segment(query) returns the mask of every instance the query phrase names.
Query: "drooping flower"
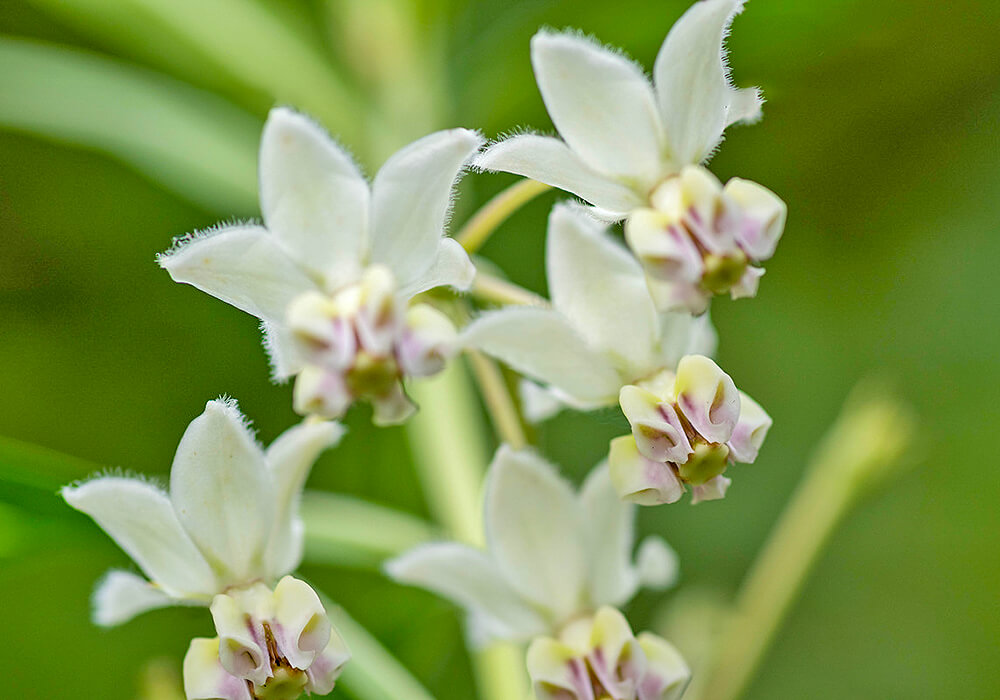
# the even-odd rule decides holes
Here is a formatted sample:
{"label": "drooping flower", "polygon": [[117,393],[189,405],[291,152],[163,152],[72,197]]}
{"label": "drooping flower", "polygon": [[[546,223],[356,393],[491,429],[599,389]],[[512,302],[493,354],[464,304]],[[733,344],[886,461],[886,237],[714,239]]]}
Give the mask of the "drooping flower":
{"label": "drooping flower", "polygon": [[[529,450],[514,450],[504,445],[498,450],[488,472],[484,509],[485,550],[457,543],[433,543],[420,546],[387,563],[386,570],[397,581],[420,586],[448,598],[467,611],[474,640],[483,643],[493,640],[534,641],[526,661],[540,697],[594,699],[567,680],[587,664],[602,669],[603,679],[619,678],[618,689],[632,687],[633,694],[610,695],[614,698],[671,698],[667,690],[686,683],[689,671],[667,642],[646,634],[651,646],[636,643],[625,620],[610,608],[626,604],[641,586],[664,588],[673,583],[677,570],[676,556],[661,538],[652,535],[643,540],[634,559],[634,506],[618,499],[605,464],[596,465],[577,494],[550,464]],[[659,688],[663,679],[663,693],[635,696],[638,687]],[[570,688],[576,695],[543,694],[553,688]],[[631,662],[622,657],[628,637]],[[589,677],[579,681],[589,688]]]}
{"label": "drooping flower", "polygon": [[468,289],[475,271],[462,246],[443,234],[454,185],[467,160],[482,146],[479,134],[462,128],[438,132],[419,140],[391,156],[369,185],[349,155],[311,120],[286,108],[271,111],[263,132],[260,153],[260,193],[263,224],[231,224],[182,239],[157,259],[176,281],[188,283],[261,319],[276,379],[296,376],[295,410],[338,419],[353,401],[363,397],[374,404],[376,424],[403,422],[415,409],[403,390],[402,379],[435,373],[450,354],[455,331],[450,319],[428,305],[409,303],[414,295],[440,285]]}
{"label": "drooping flower", "polygon": [[576,206],[560,204],[553,209],[549,219],[546,247],[546,267],[552,307],[513,307],[486,313],[471,323],[462,333],[462,342],[494,356],[542,384],[560,402],[578,409],[589,409],[616,404],[622,387],[676,366],[681,357],[692,353],[713,354],[716,343],[716,336],[707,315],[695,318],[685,313],[658,313],[647,289],[641,266],[603,227]]}
{"label": "drooping flower", "polygon": [[474,164],[481,169],[519,174],[570,191],[596,207],[601,216],[613,221],[629,217],[627,240],[650,274],[650,284],[660,308],[684,308],[701,313],[713,293],[731,292],[734,297],[754,295],[762,269],[754,265],[771,257],[784,224],[785,206],[773,193],[749,181],[734,179],[724,187],[700,165],[712,155],[729,125],[759,119],[762,100],[757,88],[737,89],[732,85],[723,44],[733,17],[741,11],[745,0],[703,0],[694,4],[671,29],[655,61],[652,85],[641,67],[620,54],[576,33],[541,31],[531,39],[532,61],[541,96],[562,139],[527,133],[500,140],[477,157]]}
{"label": "drooping flower", "polygon": [[680,361],[676,372],[666,371],[647,381],[623,387],[620,394],[620,405],[631,425],[631,434],[614,439],[611,444],[609,462],[611,478],[621,497],[642,505],[654,505],[677,502],[690,485],[693,503],[723,498],[731,481],[723,474],[732,462],[753,463],[773,421],[753,399],[737,389],[731,378],[711,360],[702,356],[687,356]]}
{"label": "drooping flower", "polygon": [[344,429],[332,422],[308,421],[285,432],[265,450],[259,446],[234,401],[209,401],[203,414],[191,422],[178,447],[171,470],[169,494],[147,480],[110,474],[62,489],[66,503],[92,517],[136,563],[149,580],[125,571],[110,571],[94,593],[94,621],[101,626],[118,625],[145,611],[172,605],[210,606],[219,638],[193,640],[185,661],[185,686],[189,700],[250,700],[254,698],[294,698],[305,692],[328,693],[350,655],[340,634],[333,628],[316,593],[305,583],[287,575],[297,567],[302,557],[303,527],[298,511],[299,497],[311,466],[321,452],[339,441]]}
{"label": "drooping flower", "polygon": [[527,663],[537,700],[677,700],[684,692],[690,679],[690,669],[675,648],[664,640],[648,632],[635,636],[623,615],[612,607],[602,607],[592,616],[576,620],[565,627],[557,638],[545,637],[535,639],[528,650]]}

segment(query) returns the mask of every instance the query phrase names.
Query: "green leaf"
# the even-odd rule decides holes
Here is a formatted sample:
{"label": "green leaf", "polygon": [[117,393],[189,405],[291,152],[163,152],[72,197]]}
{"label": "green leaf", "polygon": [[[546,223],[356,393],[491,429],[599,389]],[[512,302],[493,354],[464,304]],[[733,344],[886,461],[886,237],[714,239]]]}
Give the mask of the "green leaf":
{"label": "green leaf", "polygon": [[326,492],[309,491],[304,494],[301,510],[306,529],[305,558],[307,562],[364,568],[376,568],[385,559],[403,552],[436,536],[436,530],[432,525],[414,516],[353,497]]}
{"label": "green leaf", "polygon": [[229,213],[252,214],[256,209],[256,151],[261,125],[257,119],[217,97],[153,73],[88,53],[35,42],[4,37],[0,43],[0,126],[62,142],[94,149],[121,160],[167,188],[211,210]]}

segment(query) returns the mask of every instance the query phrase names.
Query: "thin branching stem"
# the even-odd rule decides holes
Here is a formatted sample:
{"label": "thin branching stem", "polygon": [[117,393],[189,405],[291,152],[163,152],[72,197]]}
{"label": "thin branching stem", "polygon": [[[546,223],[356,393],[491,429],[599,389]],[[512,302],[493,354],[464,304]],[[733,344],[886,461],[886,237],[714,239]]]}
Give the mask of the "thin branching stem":
{"label": "thin branching stem", "polygon": [[544,298],[526,289],[508,281],[483,272],[478,272],[472,286],[471,293],[477,300],[501,305],[538,306],[548,306],[549,302]]}
{"label": "thin branching stem", "polygon": [[550,188],[550,186],[533,180],[526,179],[520,181],[500,192],[479,209],[454,237],[470,254],[477,252],[501,224],[522,206]]}
{"label": "thin branching stem", "polygon": [[518,409],[500,369],[494,361],[477,351],[469,351],[468,356],[470,365],[494,427],[500,439],[512,447],[520,449],[528,444]]}

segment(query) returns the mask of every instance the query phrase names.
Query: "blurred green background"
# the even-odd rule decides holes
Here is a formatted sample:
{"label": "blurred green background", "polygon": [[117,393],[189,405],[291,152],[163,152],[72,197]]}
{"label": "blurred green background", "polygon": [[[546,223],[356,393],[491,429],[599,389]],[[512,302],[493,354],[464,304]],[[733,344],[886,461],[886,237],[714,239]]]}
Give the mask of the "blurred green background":
{"label": "blurred green background", "polygon": [[[711,167],[723,180],[735,174],[764,183],[789,202],[789,225],[756,300],[715,304],[722,365],[776,420],[758,463],[737,469],[729,498],[693,509],[685,504],[642,511],[641,529],[664,534],[682,556],[682,589],[732,594],[798,480],[806,459],[854,382],[870,373],[890,377],[921,415],[919,466],[865,502],[833,537],[747,698],[1000,698],[1000,483],[993,450],[1000,370],[1000,330],[995,266],[1000,258],[1000,5],[992,1],[754,0],[735,24],[729,47],[737,83],[762,85],[767,101],[763,123],[733,129]],[[551,129],[530,71],[527,40],[540,25],[575,26],[623,48],[647,67],[687,0],[552,1],[232,0],[5,0],[0,9],[0,434],[94,462],[163,476],[183,429],[209,399],[226,392],[238,398],[266,442],[294,422],[288,386],[272,386],[254,319],[167,277],[152,261],[173,237],[231,216],[256,216],[255,151],[262,119],[274,102],[297,105],[325,122],[373,171],[389,152],[435,127],[480,127],[490,138],[521,125]],[[56,500],[55,486],[85,475],[89,466],[42,457],[29,468],[0,450],[0,592],[9,650],[2,695],[11,698],[135,698],[143,665],[155,657],[181,658],[190,637],[211,632],[203,610],[175,609],[150,613],[116,630],[98,630],[88,621],[88,595],[101,572],[128,560],[97,527]],[[390,585],[375,571],[314,565],[304,571],[370,629],[440,698],[470,698],[472,678],[455,609],[431,595]],[[401,430],[372,430],[365,410],[354,410],[344,444],[321,459],[310,484],[428,515]],[[514,216],[482,251],[514,280],[543,293],[543,224],[556,195],[549,193]],[[623,424],[610,410],[590,416],[561,416],[539,429],[538,442],[577,480],[588,470]],[[472,174],[463,181],[455,224],[513,178]],[[635,629],[660,625],[674,594],[644,593],[631,606]]]}

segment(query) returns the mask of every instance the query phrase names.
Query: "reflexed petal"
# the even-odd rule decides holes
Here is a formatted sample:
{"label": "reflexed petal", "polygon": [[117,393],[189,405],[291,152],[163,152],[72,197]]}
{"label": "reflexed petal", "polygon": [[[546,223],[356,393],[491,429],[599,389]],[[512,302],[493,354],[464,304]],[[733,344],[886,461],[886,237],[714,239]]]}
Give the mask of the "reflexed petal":
{"label": "reflexed petal", "polygon": [[744,393],[740,392],[741,405],[740,416],[735,429],[728,443],[733,456],[738,462],[749,463],[754,462],[770,428],[773,421],[757,402]]}
{"label": "reflexed petal", "polygon": [[651,392],[634,385],[627,385],[621,389],[619,400],[622,410],[629,422],[638,450],[647,458],[656,462],[672,462],[682,464],[687,461],[692,449],[682,423],[673,407]]}
{"label": "reflexed petal", "polygon": [[634,191],[621,182],[599,173],[587,165],[563,142],[555,138],[532,134],[519,134],[495,143],[478,156],[473,162],[476,167],[484,170],[509,172],[527,177],[574,194],[588,202],[608,211],[613,219],[623,218],[629,211],[642,205],[643,199]]}
{"label": "reflexed petal", "polygon": [[273,483],[270,496],[276,504],[275,523],[268,550],[268,559],[271,576],[277,577],[292,571],[298,566],[302,548],[301,537],[303,530],[295,525],[298,518],[298,506],[302,490],[313,464],[322,452],[338,443],[346,430],[338,423],[307,420],[281,434],[266,450],[265,457]]}
{"label": "reflexed petal", "polygon": [[552,466],[530,451],[516,451],[503,444],[495,455],[487,477],[484,518],[488,548],[504,576],[523,597],[547,609],[556,623],[577,611],[582,598],[587,572],[587,560],[581,531],[584,525],[573,489],[556,472]]}
{"label": "reflexed petal", "polygon": [[692,486],[692,505],[705,501],[718,500],[724,497],[731,483],[731,479],[721,475],[719,475],[699,485]]}
{"label": "reflexed petal", "polygon": [[330,274],[342,280],[359,270],[366,244],[366,233],[369,204],[369,186],[350,156],[330,138],[322,128],[310,119],[287,108],[276,108],[271,111],[263,131],[260,150],[260,195],[263,218],[268,229],[285,244],[299,263],[320,275]]}
{"label": "reflexed petal", "polygon": [[109,627],[121,624],[144,612],[155,609],[180,604],[180,601],[174,598],[144,579],[128,572],[114,570],[107,573],[95,589],[92,599],[92,617],[95,624],[104,627]]}
{"label": "reflexed petal", "polygon": [[[238,601],[226,594],[219,594],[214,599],[210,607],[214,625],[219,637],[219,659],[224,669],[230,674],[238,678],[250,680],[259,685],[263,685],[272,674],[271,664],[261,621],[250,615]],[[263,596],[271,597],[268,590]]]}
{"label": "reflexed petal", "polygon": [[164,588],[167,593],[180,597],[193,594],[211,595],[216,592],[217,584],[213,572],[178,520],[167,494],[153,485],[138,479],[107,476],[62,489],[62,495],[70,506],[92,517],[139,566],[148,577]]}
{"label": "reflexed petal", "polygon": [[437,255],[431,267],[407,286],[400,289],[397,294],[404,298],[409,298],[423,291],[442,286],[447,286],[460,291],[466,291],[471,287],[476,270],[464,248],[454,239],[446,237],[439,242]]}
{"label": "reflexed petal", "polygon": [[651,368],[656,340],[656,311],[646,285],[643,271],[633,256],[608,236],[605,230],[578,207],[556,205],[549,218],[547,238],[546,263],[550,296],[556,309],[565,315],[591,346],[624,360],[634,374],[646,374]]}
{"label": "reflexed petal", "polygon": [[279,650],[292,666],[299,669],[308,669],[318,655],[326,648],[331,638],[332,626],[325,610],[316,592],[307,584],[290,576],[285,576],[278,583],[273,592],[274,620],[277,624],[272,631]]}
{"label": "reflexed petal", "polygon": [[351,653],[345,641],[336,628],[331,628],[330,638],[325,648],[316,656],[307,672],[310,683],[309,692],[319,695],[326,695],[332,691],[336,681],[351,657]]}
{"label": "reflexed petal", "polygon": [[187,700],[253,700],[246,681],[232,676],[224,669],[219,659],[219,639],[194,638],[191,643],[183,663],[184,688]]}
{"label": "reflexed petal", "polygon": [[678,405],[686,418],[701,435],[712,443],[724,443],[730,438],[740,415],[740,396],[731,378],[712,359],[699,355],[687,355],[679,361],[674,388]]}
{"label": "reflexed petal", "polygon": [[565,406],[556,394],[547,387],[527,379],[522,379],[518,386],[518,393],[520,398],[522,411],[526,420],[530,423],[536,424],[546,420],[559,413]]}
{"label": "reflexed petal", "polygon": [[483,552],[455,543],[433,543],[418,547],[386,563],[386,573],[397,581],[423,587],[447,598],[469,611],[484,625],[486,635],[495,639],[524,640],[547,631],[548,625],[507,583],[494,562]]}
{"label": "reflexed petal", "polygon": [[316,286],[290,257],[279,241],[262,227],[249,224],[238,224],[199,234],[177,244],[167,252],[158,256],[157,261],[175,281],[189,284],[246,312],[268,321],[278,321],[283,318],[286,306],[299,294]]}
{"label": "reflexed petal", "polygon": [[581,504],[584,513],[589,541],[587,547],[590,565],[588,580],[590,593],[590,603],[595,606],[608,605],[621,605],[628,601],[636,591],[638,584],[637,573],[632,565],[632,550],[634,542],[634,506],[624,502],[619,498],[612,484],[607,464],[602,462],[593,469],[585,481],[580,494]]}
{"label": "reflexed petal", "polygon": [[262,451],[255,441],[235,401],[215,400],[208,403],[204,412],[189,425],[177,449],[171,472],[171,499],[180,522],[219,572],[225,584],[250,581],[266,575],[264,556],[274,521],[275,511],[273,488]]}
{"label": "reflexed petal", "polygon": [[760,279],[766,271],[762,268],[748,265],[745,270],[743,275],[737,284],[730,289],[732,299],[749,298],[755,297],[759,286]]}
{"label": "reflexed petal", "polygon": [[679,570],[679,561],[676,553],[660,536],[652,535],[644,538],[640,545],[636,559],[636,564],[641,586],[648,588],[660,590],[670,587],[676,582]]}
{"label": "reflexed petal", "polygon": [[725,196],[739,204],[741,214],[739,227],[736,233],[736,238],[743,250],[753,259],[759,261],[768,259],[773,255],[784,228],[787,211],[787,207],[784,202],[768,189],[756,183],[738,178],[732,178],[726,185],[724,189]]}
{"label": "reflexed petal", "polygon": [[475,347],[497,358],[534,379],[551,385],[564,394],[570,402],[587,406],[613,404],[621,384],[621,379],[608,360],[588,347],[585,341],[560,313],[550,309],[521,307],[502,310],[484,314],[467,326],[460,337],[465,347]]}
{"label": "reflexed petal", "polygon": [[681,358],[686,355],[702,355],[710,357],[716,353],[718,337],[708,313],[698,316],[693,316],[689,313],[665,312],[660,315],[660,356],[662,365],[672,370],[676,368]]}
{"label": "reflexed petal", "polygon": [[292,332],[284,325],[264,321],[260,324],[263,335],[263,344],[269,359],[272,371],[272,378],[276,381],[283,381],[302,370],[305,364],[299,350],[299,345],[294,338]]}
{"label": "reflexed petal", "polygon": [[674,503],[680,499],[684,492],[684,486],[672,469],[668,465],[650,460],[641,455],[632,436],[626,435],[612,440],[610,444],[609,457],[609,467],[611,479],[617,492],[622,499],[646,506]]}
{"label": "reflexed petal", "polygon": [[738,90],[733,87],[726,62],[723,44],[733,16],[742,10],[744,0],[703,0],[692,5],[671,29],[656,59],[654,67],[654,81],[665,130],[675,163],[679,165],[695,164],[707,158],[719,142],[726,127],[734,122],[755,119],[760,115],[761,98],[756,88]]}
{"label": "reflexed petal", "polygon": [[664,149],[662,128],[652,87],[642,69],[625,57],[577,34],[543,31],[531,38],[531,56],[537,82],[548,112],[560,134],[573,151],[595,170],[610,175],[630,177],[640,187],[651,185],[660,175]]}
{"label": "reflexed petal", "polygon": [[373,183],[371,262],[385,264],[393,271],[400,288],[407,288],[426,275],[436,261],[454,185],[464,165],[482,144],[483,140],[476,132],[464,129],[453,129],[435,133],[416,141],[392,156],[377,174]]}
{"label": "reflexed petal", "polygon": [[638,634],[638,642],[644,652],[647,662],[647,670],[638,690],[638,700],[680,700],[691,677],[691,671],[678,651],[670,644],[661,638],[648,632]]}

